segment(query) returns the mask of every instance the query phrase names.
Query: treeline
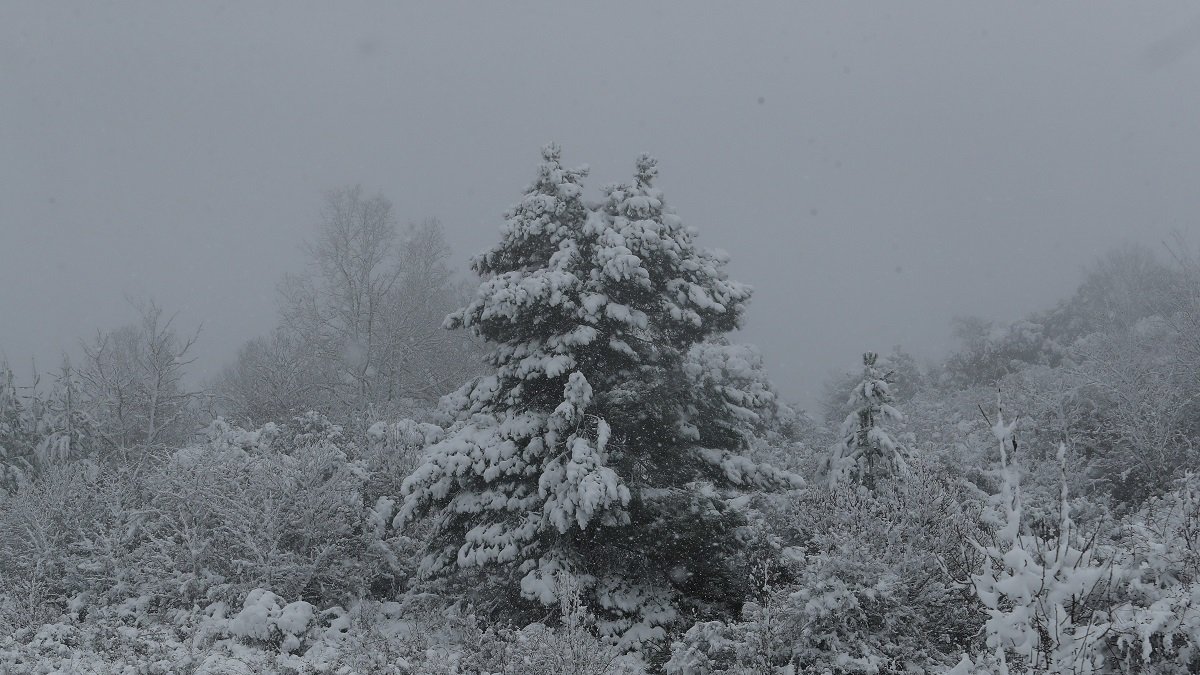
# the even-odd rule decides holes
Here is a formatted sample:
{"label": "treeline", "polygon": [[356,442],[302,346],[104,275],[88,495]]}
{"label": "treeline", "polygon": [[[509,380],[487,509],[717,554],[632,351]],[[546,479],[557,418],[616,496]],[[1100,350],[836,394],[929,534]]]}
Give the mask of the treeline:
{"label": "treeline", "polygon": [[467,298],[469,286],[453,268],[442,225],[435,219],[400,228],[392,204],[381,195],[366,196],[358,186],[327,193],[315,239],[305,244],[306,268],[281,280],[278,290],[278,325],[268,334],[248,341],[219,376],[202,387],[188,381],[186,373],[200,329],[185,330],[174,315],[152,300],[130,298],[137,321],[81,341],[78,356],[64,356],[59,370],[20,377],[9,364],[0,363],[0,486],[12,493],[46,467],[73,458],[125,464],[145,456],[161,457],[201,435],[210,420],[221,418],[247,427],[286,421],[314,410],[339,424],[364,429],[374,421],[419,415],[435,406],[438,399],[481,371],[482,348],[472,337],[442,329],[444,317]]}

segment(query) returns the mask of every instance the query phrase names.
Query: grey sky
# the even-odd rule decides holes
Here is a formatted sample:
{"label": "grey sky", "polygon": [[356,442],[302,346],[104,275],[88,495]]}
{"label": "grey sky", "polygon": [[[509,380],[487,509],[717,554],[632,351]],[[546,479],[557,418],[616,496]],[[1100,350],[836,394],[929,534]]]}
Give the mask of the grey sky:
{"label": "grey sky", "polygon": [[184,327],[204,320],[199,367],[208,374],[233,358],[238,344],[272,326],[277,279],[300,263],[299,241],[312,232],[323,189],[359,182],[392,198],[402,219],[442,218],[460,261],[494,241],[504,212],[532,177],[540,144],[557,139],[568,163],[592,165],[591,189],[629,176],[639,151],[656,153],[667,198],[708,245],[731,251],[735,276],[758,287],[743,339],[761,345],[777,385],[789,396],[806,398],[830,370],[854,366],[857,352],[900,344],[925,355],[949,344],[948,318],[957,312],[1011,318],[1059,299],[1072,288],[1084,263],[1118,242],[1136,240],[1155,245],[1176,229],[1195,239],[1200,202],[1200,8],[1193,3],[588,3],[18,3],[0,5],[0,350],[19,368],[34,354],[49,367],[83,335],[130,320],[124,293],[151,295],[180,313]]}

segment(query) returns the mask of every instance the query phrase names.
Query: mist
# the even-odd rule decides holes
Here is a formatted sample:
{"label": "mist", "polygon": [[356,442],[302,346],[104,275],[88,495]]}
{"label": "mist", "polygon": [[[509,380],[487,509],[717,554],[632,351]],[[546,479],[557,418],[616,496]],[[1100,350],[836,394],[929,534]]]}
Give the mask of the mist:
{"label": "mist", "polygon": [[762,2],[39,2],[0,2],[0,672],[387,675],[1167,674],[1200,672],[1200,10],[1196,3]]}
{"label": "mist", "polygon": [[668,200],[709,246],[730,252],[734,277],[757,287],[742,339],[762,347],[776,387],[805,403],[827,373],[854,367],[859,351],[900,345],[928,358],[951,345],[948,320],[959,313],[1011,319],[1068,295],[1085,264],[1118,243],[1136,240],[1157,248],[1176,230],[1191,234],[1200,197],[1193,180],[1200,166],[1197,11],[1187,2],[1149,12],[1128,5],[1027,7],[920,2],[881,9],[870,4],[706,6],[677,3],[580,6],[358,3],[347,6],[87,4],[7,4],[0,29],[0,149],[0,347],[11,362],[53,364],[83,336],[130,321],[125,295],[151,296],[203,331],[192,376],[200,381],[220,370],[244,341],[267,330],[276,319],[276,283],[303,264],[300,243],[313,237],[324,190],[354,183],[390,197],[401,220],[442,219],[459,267],[494,240],[505,211],[527,183],[541,144],[558,141],[566,162],[592,166],[588,189],[625,178],[642,150],[657,155]]}

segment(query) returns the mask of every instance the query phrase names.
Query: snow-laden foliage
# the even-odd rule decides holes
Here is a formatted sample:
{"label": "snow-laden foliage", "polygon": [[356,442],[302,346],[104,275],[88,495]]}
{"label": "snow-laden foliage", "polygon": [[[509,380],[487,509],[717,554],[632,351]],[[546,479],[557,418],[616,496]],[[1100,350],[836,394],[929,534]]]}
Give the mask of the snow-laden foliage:
{"label": "snow-laden foliage", "polygon": [[88,410],[88,400],[84,395],[77,375],[68,361],[64,361],[62,368],[47,388],[40,388],[36,382],[20,392],[14,374],[7,364],[0,362],[0,492],[13,492],[36,477],[37,473],[52,465],[88,455],[95,456],[96,425]]}
{"label": "snow-laden foliage", "polygon": [[289,603],[272,592],[264,589],[254,589],[245,597],[242,610],[232,617],[228,625],[229,631],[235,636],[276,646],[285,653],[297,651],[303,644],[315,616],[314,608],[310,603],[300,600]]}
{"label": "snow-laden foliage", "polygon": [[978,534],[977,510],[962,504],[963,494],[927,468],[917,464],[905,481],[882,480],[873,493],[850,485],[814,488],[785,499],[773,498],[765,506],[773,545],[755,555],[756,596],[744,605],[737,620],[698,622],[672,646],[667,673],[752,673],[817,672],[844,673],[934,672],[953,663],[967,649],[984,621],[972,604],[969,586],[962,581],[978,563],[978,555],[967,541]]}
{"label": "snow-laden foliage", "polygon": [[573,575],[562,571],[555,580],[559,620],[553,627],[537,622],[519,630],[505,629],[466,633],[464,637],[478,645],[464,663],[464,671],[508,673],[535,673],[571,675],[637,675],[645,672],[640,660],[628,655],[610,641],[599,638],[596,633],[596,618],[582,602],[579,585]]}
{"label": "snow-laden foliage", "polygon": [[486,627],[475,614],[456,607],[443,609],[412,601],[366,601],[318,612],[302,600],[289,602],[261,588],[247,596],[237,609],[219,603],[178,613],[168,622],[144,622],[146,616],[129,607],[105,608],[81,621],[65,620],[0,635],[0,673],[56,673],[238,675],[305,673],[316,675],[606,675],[646,675],[647,669],[638,658],[621,654],[580,627],[588,621],[586,608],[573,610],[576,626],[549,626],[537,622],[520,629]]}
{"label": "snow-laden foliage", "polygon": [[909,451],[887,428],[888,422],[903,422],[903,416],[892,404],[894,400],[891,394],[892,373],[883,373],[877,366],[877,354],[869,351],[863,355],[863,374],[851,393],[848,403],[852,410],[843,423],[841,429],[842,439],[832,448],[827,471],[830,486],[846,482],[858,484],[872,490],[880,479],[899,477],[907,471]]}
{"label": "snow-laden foliage", "polygon": [[[889,375],[889,391],[895,403],[906,404],[919,392],[931,386],[930,378],[916,357],[899,347],[894,347],[890,353],[878,356],[876,367],[882,372]],[[847,392],[852,391],[862,378],[862,371],[859,367],[831,377],[823,384],[816,410],[821,420],[830,425],[838,427],[853,410],[853,398],[847,396]]]}
{"label": "snow-laden foliage", "polygon": [[1122,565],[1130,581],[1123,590],[1126,604],[1114,612],[1115,651],[1122,656],[1127,670],[1134,672],[1140,667],[1148,671],[1167,673],[1190,673],[1200,671],[1200,479],[1194,474],[1189,474],[1175,482],[1174,489],[1162,496],[1151,499],[1136,513],[1126,518],[1119,544]]}
{"label": "snow-laden foliage", "polygon": [[755,371],[758,361],[743,350],[710,341],[737,327],[751,289],[726,277],[725,254],[702,249],[652,184],[658,169],[653,157],[639,157],[634,182],[605,187],[605,199],[594,210],[584,203],[581,184],[587,169],[564,169],[557,146],[546,147],[537,177],[520,203],[509,212],[500,243],[474,259],[473,267],[484,278],[473,301],[447,319],[448,326],[467,328],[491,343],[494,374],[470,384],[458,396],[460,422],[429,450],[427,461],[405,483],[405,502],[395,522],[400,527],[429,512],[438,531],[421,570],[430,575],[495,565],[511,578],[524,599],[547,605],[559,603],[553,580],[564,569],[576,574],[590,603],[603,618],[603,629],[633,644],[663,638],[685,605],[700,613],[719,611],[739,598],[741,581],[731,576],[721,561],[734,552],[733,531],[743,519],[724,497],[722,490],[796,485],[798,478],[740,457],[748,432],[775,400]]}
{"label": "snow-laden foliage", "polygon": [[1200,413],[1200,380],[1197,376],[1200,359],[1188,358],[1183,346],[1187,338],[1164,317],[1149,317],[1101,334],[1093,334],[1076,341],[1071,350],[1077,364],[1070,370],[1081,383],[1081,395],[1086,396],[1095,411],[1086,418],[1084,437],[1092,447],[1091,473],[1118,501],[1136,503],[1163,491],[1172,480],[1200,465],[1200,449],[1192,436],[1197,431],[1196,418]]}
{"label": "snow-laden foliage", "polygon": [[978,546],[986,559],[980,571],[971,578],[974,590],[987,612],[987,645],[999,662],[1017,671],[1091,674],[1103,671],[1105,641],[1113,625],[1104,597],[1111,585],[1120,581],[1121,570],[1099,556],[1093,541],[1080,536],[1071,519],[1066,480],[1065,445],[1059,445],[1058,456],[1062,478],[1059,522],[1053,537],[1047,538],[1023,531],[1020,488],[1010,468],[1009,457],[1015,449],[1015,422],[1006,424],[999,410],[993,432],[1000,445],[1002,490],[993,500],[998,527],[990,544]]}
{"label": "snow-laden foliage", "polygon": [[0,543],[0,619],[23,625],[67,610],[89,612],[106,605],[141,599],[160,610],[219,601],[234,603],[255,587],[289,598],[329,604],[402,587],[413,572],[416,543],[386,530],[395,510],[392,499],[371,496],[379,463],[350,445],[330,442],[340,432],[310,416],[284,426],[270,424],[251,432],[218,420],[210,425],[206,441],[178,450],[162,464],[139,473],[83,461],[50,467],[0,509],[0,528],[7,534]]}
{"label": "snow-laden foliage", "polygon": [[27,404],[18,393],[13,372],[6,363],[0,362],[0,488],[12,492],[28,481],[38,462],[37,453],[33,450],[38,443],[35,427],[27,410]]}

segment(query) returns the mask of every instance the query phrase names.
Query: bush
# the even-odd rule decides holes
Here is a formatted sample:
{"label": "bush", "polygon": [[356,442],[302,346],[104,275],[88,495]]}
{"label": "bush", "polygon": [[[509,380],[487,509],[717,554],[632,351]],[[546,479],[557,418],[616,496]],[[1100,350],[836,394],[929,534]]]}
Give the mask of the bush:
{"label": "bush", "polygon": [[953,665],[983,622],[974,609],[965,581],[977,558],[967,543],[977,527],[976,514],[955,488],[936,473],[918,463],[905,480],[881,481],[874,492],[855,486],[813,489],[778,500],[767,513],[782,549],[776,560],[760,561],[758,598],[743,606],[739,621],[698,623],[673,645],[666,672],[691,673],[751,673],[794,667],[799,672],[891,672]]}

